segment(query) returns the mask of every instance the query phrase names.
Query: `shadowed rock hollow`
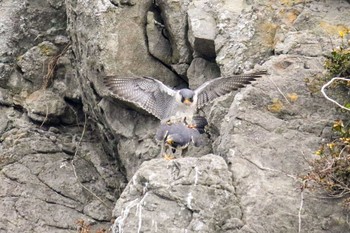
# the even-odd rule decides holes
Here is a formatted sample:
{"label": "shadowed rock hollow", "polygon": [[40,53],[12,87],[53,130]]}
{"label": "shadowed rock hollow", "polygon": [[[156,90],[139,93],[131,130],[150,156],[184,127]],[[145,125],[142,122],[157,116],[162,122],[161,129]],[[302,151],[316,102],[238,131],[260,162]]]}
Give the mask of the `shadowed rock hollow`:
{"label": "shadowed rock hollow", "polygon": [[[334,106],[313,90],[312,81],[323,75],[325,55],[343,42],[337,33],[340,28],[350,28],[350,5],[348,1],[274,1],[172,0],[121,1],[79,0],[54,1],[48,0],[26,1],[5,0],[0,2],[0,87],[0,232],[74,232],[90,225],[91,232],[103,229],[113,233],[130,232],[235,232],[239,233],[258,232],[324,232],[341,233],[350,231],[346,215],[336,200],[320,198],[324,194],[301,192],[299,175],[308,172],[307,159],[312,159],[322,140],[328,136],[332,121],[340,115]],[[159,122],[152,116],[112,98],[101,82],[105,75],[129,76],[133,75],[154,77],[175,88],[188,85],[193,88],[208,80],[221,76],[261,69],[266,69],[270,74],[239,92],[219,98],[202,110],[214,129],[207,145],[201,148],[190,147],[184,158],[168,161],[161,158],[154,136]]]}

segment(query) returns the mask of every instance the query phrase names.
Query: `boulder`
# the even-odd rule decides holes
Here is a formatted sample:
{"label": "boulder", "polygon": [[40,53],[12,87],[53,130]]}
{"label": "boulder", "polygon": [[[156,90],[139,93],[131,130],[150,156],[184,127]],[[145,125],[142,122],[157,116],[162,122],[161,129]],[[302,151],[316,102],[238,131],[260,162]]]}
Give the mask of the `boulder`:
{"label": "boulder", "polygon": [[24,107],[27,111],[29,118],[35,121],[45,123],[58,123],[61,116],[65,113],[67,106],[64,100],[60,96],[53,92],[46,90],[39,90],[32,93],[25,101]]}
{"label": "boulder", "polygon": [[154,231],[165,232],[217,232],[238,229],[244,224],[242,220],[242,213],[237,199],[235,193],[235,189],[232,185],[232,179],[226,163],[221,157],[210,154],[199,158],[183,158],[172,161],[168,161],[161,159],[155,159],[144,163],[136,173],[122,194],[116,205],[114,212],[116,218],[112,230],[113,233],[128,232],[150,232]]}
{"label": "boulder", "polygon": [[193,49],[198,56],[201,56],[209,60],[215,60],[216,56],[215,46],[216,28],[216,22],[214,16],[210,11],[211,2],[201,0],[199,1],[194,1],[190,4],[187,12],[188,14],[188,24],[189,26],[188,31],[188,35],[189,41]]}

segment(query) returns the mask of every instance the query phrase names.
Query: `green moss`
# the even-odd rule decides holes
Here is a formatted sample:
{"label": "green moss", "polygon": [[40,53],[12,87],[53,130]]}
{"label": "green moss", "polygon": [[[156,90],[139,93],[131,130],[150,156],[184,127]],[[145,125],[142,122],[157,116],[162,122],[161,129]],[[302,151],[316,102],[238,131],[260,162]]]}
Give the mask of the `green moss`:
{"label": "green moss", "polygon": [[332,76],[342,76],[340,77],[349,76],[350,74],[350,48],[345,48],[341,47],[338,49],[334,49],[328,57],[325,63],[325,68],[329,71]]}

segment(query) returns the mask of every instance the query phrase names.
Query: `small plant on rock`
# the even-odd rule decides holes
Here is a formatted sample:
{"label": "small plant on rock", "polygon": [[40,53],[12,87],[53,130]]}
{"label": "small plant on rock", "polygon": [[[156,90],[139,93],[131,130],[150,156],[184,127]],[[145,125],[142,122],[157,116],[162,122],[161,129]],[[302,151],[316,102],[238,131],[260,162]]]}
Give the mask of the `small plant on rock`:
{"label": "small plant on rock", "polygon": [[[350,121],[336,120],[332,125],[333,135],[328,141],[328,143],[322,144],[320,148],[315,154],[320,157],[310,162],[311,171],[304,177],[305,183],[308,188],[317,186],[323,188],[331,196],[340,198],[341,197],[345,197],[344,204],[350,210]],[[328,71],[328,75],[325,77],[328,82],[322,86],[321,91],[325,98],[339,106],[340,108],[346,110],[346,115],[350,109],[350,102],[349,98],[350,92],[350,43],[344,43],[344,37],[350,33],[350,30],[339,32],[339,34],[343,41],[342,46],[332,51],[325,63],[325,67]],[[333,98],[331,98],[325,93],[325,89],[330,86],[332,90]],[[341,104],[337,101],[341,99]],[[334,99],[335,96],[337,100]]]}
{"label": "small plant on rock", "polygon": [[[322,145],[320,149],[316,153],[319,157],[319,158],[310,162],[312,169],[304,178],[307,182],[323,187],[332,197],[345,197],[350,196],[350,124],[344,124],[342,120],[338,120],[333,123],[334,140],[326,144]],[[350,199],[345,202],[350,203]]]}
{"label": "small plant on rock", "polygon": [[[325,98],[332,102],[336,104],[343,109],[350,111],[350,99],[349,101],[350,90],[350,39],[346,44],[343,39],[348,35],[350,35],[350,30],[346,29],[348,30],[338,32],[343,42],[341,46],[333,50],[325,62],[325,67],[329,73],[329,79],[331,80],[322,86],[321,91]],[[333,87],[335,96],[337,100],[336,101],[334,97],[331,98],[326,94],[325,89],[329,86]],[[339,91],[335,91],[336,88]],[[338,99],[339,99],[341,103],[339,103]]]}

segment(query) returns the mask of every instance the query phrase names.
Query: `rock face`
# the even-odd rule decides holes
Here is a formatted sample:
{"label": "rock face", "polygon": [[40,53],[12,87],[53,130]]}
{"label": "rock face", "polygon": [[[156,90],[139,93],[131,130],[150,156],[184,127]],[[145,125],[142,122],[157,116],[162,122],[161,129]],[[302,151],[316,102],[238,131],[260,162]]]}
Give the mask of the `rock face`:
{"label": "rock face", "polygon": [[243,224],[241,220],[242,213],[232,183],[231,175],[225,162],[221,157],[214,155],[207,155],[200,158],[184,158],[173,161],[167,161],[163,159],[155,159],[144,163],[136,173],[118,201],[114,212],[116,216],[120,216],[116,220],[113,227],[113,232],[136,232],[141,230],[147,232],[181,232],[185,231],[192,232],[216,232],[221,229],[224,230],[240,228]]}
{"label": "rock face", "polygon": [[[350,5],[347,1],[288,1],[162,0],[132,1],[70,0],[62,1],[42,0],[22,2],[5,0],[0,2],[0,125],[0,232],[73,232],[87,230],[95,231],[104,229],[113,232],[230,232],[234,233],[263,232],[350,232],[346,216],[333,199],[320,199],[321,195],[301,190],[300,175],[305,174],[308,168],[307,158],[311,160],[321,141],[326,138],[332,121],[342,115],[317,92],[317,82],[324,73],[323,63],[328,52],[345,42],[338,34],[338,29],[349,29]],[[202,110],[212,126],[207,146],[199,148],[190,147],[184,158],[168,161],[163,159],[154,137],[159,122],[152,116],[110,97],[101,81],[104,75],[129,75],[152,76],[173,87],[189,86],[194,88],[206,81],[219,76],[226,76],[254,69],[266,69],[270,74],[235,95],[221,97]]]}

